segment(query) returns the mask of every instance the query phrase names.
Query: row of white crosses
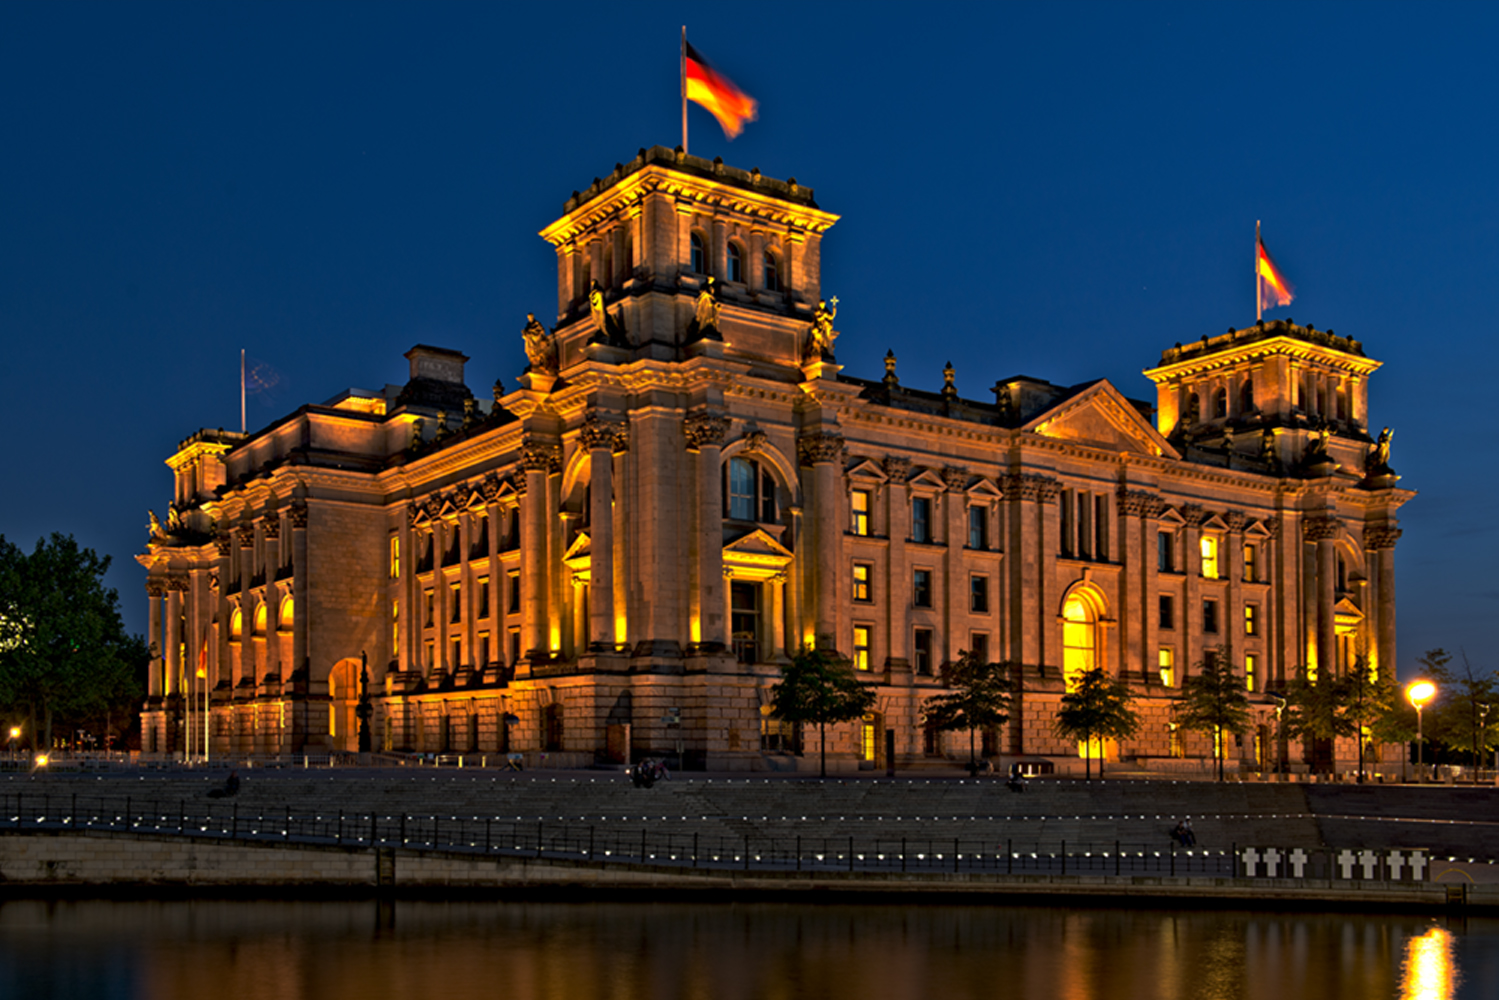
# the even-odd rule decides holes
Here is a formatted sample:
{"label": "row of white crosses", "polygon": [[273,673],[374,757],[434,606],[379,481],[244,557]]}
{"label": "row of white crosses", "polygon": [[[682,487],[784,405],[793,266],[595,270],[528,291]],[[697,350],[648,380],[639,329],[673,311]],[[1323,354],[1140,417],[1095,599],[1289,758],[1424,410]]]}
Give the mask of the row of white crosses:
{"label": "row of white crosses", "polygon": [[[1365,849],[1356,853],[1349,849],[1344,849],[1333,858],[1336,868],[1342,879],[1376,880],[1384,872],[1387,881],[1424,881],[1428,860],[1423,850],[1413,850],[1406,853],[1393,849],[1383,856],[1373,850]],[[1257,876],[1262,865],[1265,877],[1283,877],[1304,878],[1310,856],[1299,847],[1285,853],[1273,847],[1261,849],[1247,847],[1241,853],[1244,874],[1249,877]],[[1405,870],[1409,870],[1409,879],[1402,877]],[[1281,874],[1282,863],[1285,867],[1286,875]]]}

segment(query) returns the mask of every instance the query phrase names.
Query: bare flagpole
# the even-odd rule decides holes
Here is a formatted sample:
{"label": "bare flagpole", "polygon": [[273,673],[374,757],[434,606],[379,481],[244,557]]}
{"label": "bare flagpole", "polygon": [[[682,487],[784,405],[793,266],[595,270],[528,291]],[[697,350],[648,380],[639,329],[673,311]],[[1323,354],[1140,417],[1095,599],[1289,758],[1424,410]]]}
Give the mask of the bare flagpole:
{"label": "bare flagpole", "polygon": [[1259,259],[1261,243],[1260,220],[1256,220],[1255,256],[1254,260],[1255,290],[1257,318],[1257,324],[1262,322],[1262,313],[1263,297],[1261,293],[1261,280],[1259,264]]}
{"label": "bare flagpole", "polygon": [[241,430],[241,434],[246,433],[246,368],[245,351],[242,347],[241,356],[240,376]]}
{"label": "bare flagpole", "polygon": [[688,152],[688,127],[685,70],[686,28],[683,24],[681,34],[681,47],[679,60],[682,128],[682,148],[685,156]]}

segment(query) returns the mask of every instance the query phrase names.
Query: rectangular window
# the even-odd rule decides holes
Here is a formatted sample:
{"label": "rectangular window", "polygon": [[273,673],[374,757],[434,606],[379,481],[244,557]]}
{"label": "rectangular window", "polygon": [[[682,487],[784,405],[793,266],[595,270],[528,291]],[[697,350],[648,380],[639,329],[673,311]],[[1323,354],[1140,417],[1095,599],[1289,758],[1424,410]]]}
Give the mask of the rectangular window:
{"label": "rectangular window", "polygon": [[744,664],[758,663],[758,651],[760,604],[760,584],[751,582],[730,581],[730,616],[731,640],[737,661]]}
{"label": "rectangular window", "polygon": [[431,627],[434,625],[435,603],[434,592],[431,588],[424,591],[424,627]]}
{"label": "rectangular window", "polygon": [[968,548],[976,550],[984,550],[988,549],[987,526],[987,508],[971,505],[968,509]]}
{"label": "rectangular window", "polygon": [[391,605],[391,647],[392,657],[399,656],[400,638],[399,613],[399,601],[393,601]]}
{"label": "rectangular window", "polygon": [[988,633],[976,632],[971,633],[969,651],[973,660],[979,663],[989,663],[989,638]]}
{"label": "rectangular window", "polygon": [[1158,601],[1159,612],[1158,623],[1160,629],[1174,629],[1174,597],[1170,595],[1160,595]]}
{"label": "rectangular window", "polygon": [[487,631],[480,631],[477,636],[478,644],[478,656],[475,664],[481,668],[488,666],[491,660],[490,633]]}
{"label": "rectangular window", "polygon": [[513,666],[519,662],[521,654],[520,644],[521,642],[520,630],[516,628],[509,629],[509,656],[510,664]]}
{"label": "rectangular window", "polygon": [[861,729],[861,760],[872,761],[876,760],[878,733],[878,720],[874,713],[863,715]]}
{"label": "rectangular window", "polygon": [[1073,548],[1076,530],[1073,502],[1073,491],[1064,489],[1060,493],[1058,498],[1060,525],[1060,555],[1071,557],[1074,553]]}
{"label": "rectangular window", "polygon": [[851,532],[855,535],[867,537],[870,533],[870,493],[866,490],[853,490],[851,494]]}
{"label": "rectangular window", "polygon": [[450,660],[448,665],[449,669],[455,669],[461,664],[461,644],[460,640],[455,638],[450,642]]}
{"label": "rectangular window", "polygon": [[928,544],[932,541],[931,522],[932,500],[923,496],[912,499],[912,516],[911,541]]}
{"label": "rectangular window", "polygon": [[450,584],[450,601],[451,605],[450,618],[450,623],[458,623],[462,621],[462,611],[461,588],[459,583],[455,582]]}
{"label": "rectangular window", "polygon": [[508,586],[509,594],[508,613],[519,613],[521,609],[521,579],[519,571],[513,571],[508,574]]}
{"label": "rectangular window", "polygon": [[425,660],[425,667],[429,670],[436,666],[435,655],[435,646],[432,641],[428,641],[424,644]]}
{"label": "rectangular window", "polygon": [[1088,559],[1093,557],[1092,542],[1092,507],[1090,493],[1079,491],[1076,498],[1077,537],[1077,553],[1079,558]]}
{"label": "rectangular window", "polygon": [[1218,560],[1218,540],[1215,536],[1204,535],[1200,540],[1201,568],[1201,576],[1206,579],[1219,579]]}
{"label": "rectangular window", "polygon": [[1244,581],[1249,582],[1258,582],[1258,556],[1257,545],[1246,543],[1243,548]]}
{"label": "rectangular window", "polygon": [[972,576],[970,580],[970,612],[975,613],[986,613],[989,609],[988,580],[986,576]]}
{"label": "rectangular window", "polygon": [[1245,615],[1244,624],[1245,630],[1245,634],[1251,636],[1258,634],[1257,611],[1257,606],[1252,604],[1247,604],[1244,609]]}
{"label": "rectangular window", "polygon": [[765,523],[775,523],[777,519],[776,489],[774,477],[762,468],[760,476],[760,522]]}
{"label": "rectangular window", "polygon": [[872,565],[863,563],[854,563],[852,575],[853,589],[853,601],[865,603],[872,601]]}
{"label": "rectangular window", "polygon": [[1245,676],[1246,690],[1251,693],[1257,692],[1257,655],[1252,653],[1245,654]]}
{"label": "rectangular window", "polygon": [[913,572],[913,586],[912,601],[914,606],[920,608],[931,608],[933,599],[931,577],[931,570],[918,569]]}
{"label": "rectangular window", "polygon": [[856,670],[866,671],[870,670],[870,627],[863,625],[855,625],[853,629],[853,664]]}
{"label": "rectangular window", "polygon": [[1160,679],[1163,686],[1170,687],[1175,686],[1174,656],[1173,648],[1161,647],[1158,651],[1158,667]]}
{"label": "rectangular window", "polygon": [[1172,533],[1167,531],[1159,531],[1158,536],[1158,570],[1164,572],[1174,572],[1174,538]]}
{"label": "rectangular window", "polygon": [[1184,735],[1176,723],[1169,723],[1169,755],[1173,758],[1185,758],[1185,752]]}
{"label": "rectangular window", "polygon": [[1203,632],[1208,633],[1218,633],[1218,605],[1216,600],[1203,600],[1202,616],[1203,620]]}
{"label": "rectangular window", "polygon": [[912,666],[915,673],[922,676],[928,676],[932,674],[933,662],[933,632],[929,629],[914,629]]}
{"label": "rectangular window", "polygon": [[756,511],[756,492],[757,468],[752,462],[739,458],[732,458],[728,464],[728,501],[730,518],[740,520],[751,521],[755,519]]}
{"label": "rectangular window", "polygon": [[478,589],[478,603],[477,618],[487,620],[490,616],[490,579],[487,575],[477,579]]}
{"label": "rectangular window", "polygon": [[1097,559],[1105,561],[1109,560],[1109,505],[1107,496],[1101,495],[1095,498],[1095,555]]}
{"label": "rectangular window", "polygon": [[392,535],[389,540],[389,578],[394,580],[399,578],[400,572],[400,541],[399,536]]}

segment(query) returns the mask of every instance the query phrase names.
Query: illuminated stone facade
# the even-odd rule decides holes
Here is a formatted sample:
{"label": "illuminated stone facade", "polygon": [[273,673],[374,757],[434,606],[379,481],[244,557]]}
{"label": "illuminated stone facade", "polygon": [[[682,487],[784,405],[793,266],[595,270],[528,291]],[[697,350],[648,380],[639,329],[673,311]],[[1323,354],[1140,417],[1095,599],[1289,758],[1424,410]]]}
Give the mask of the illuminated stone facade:
{"label": "illuminated stone facade", "polygon": [[148,750],[200,746],[205,685],[214,755],[355,750],[361,655],[368,656],[374,749],[548,753],[579,763],[665,753],[716,769],[795,767],[787,733],[764,709],[779,668],[799,646],[833,647],[850,657],[879,696],[872,716],[829,735],[839,766],[884,767],[887,730],[901,767],[966,754],[968,741],[925,731],[921,702],[941,689],[941,666],[969,648],[1022,665],[1013,720],[984,741],[990,753],[1077,757],[1050,729],[1065,674],[1096,662],[1131,682],[1146,720],[1138,737],[1107,752],[1160,766],[1211,752],[1200,737],[1172,731],[1168,711],[1184,677],[1207,655],[1227,655],[1253,692],[1257,728],[1229,753],[1249,765],[1274,756],[1273,692],[1302,664],[1346,671],[1358,655],[1389,675],[1394,670],[1396,509],[1407,499],[1366,421],[1367,380],[1377,366],[1355,341],[1284,321],[1172,347],[1146,375],[1158,386],[1154,411],[1103,380],[1065,388],[1027,377],[999,381],[983,402],[960,397],[951,368],[940,393],[903,389],[891,356],[882,379],[849,378],[832,356],[836,299],[821,307],[821,240],[838,218],[817,207],[811,189],[655,147],[573,197],[543,234],[559,262],[556,330],[527,326],[528,372],[496,384],[493,405],[472,398],[459,352],[416,346],[407,383],[303,407],[252,436],[201,431],[168,460],[178,483],[172,513],[142,556],[158,651],[144,718]]}

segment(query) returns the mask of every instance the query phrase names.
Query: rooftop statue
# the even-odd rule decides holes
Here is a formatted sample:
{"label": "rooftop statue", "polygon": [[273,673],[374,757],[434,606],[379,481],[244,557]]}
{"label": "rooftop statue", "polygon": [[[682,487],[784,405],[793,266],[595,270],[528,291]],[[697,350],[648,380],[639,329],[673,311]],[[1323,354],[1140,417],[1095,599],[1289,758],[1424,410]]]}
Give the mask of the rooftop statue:
{"label": "rooftop statue", "polygon": [[832,360],[834,345],[839,333],[832,327],[837,314],[838,299],[835,295],[830,301],[820,301],[814,315],[811,326],[807,354],[810,359],[822,358]]}
{"label": "rooftop statue", "polygon": [[1389,465],[1393,432],[1389,427],[1385,427],[1381,432],[1375,444],[1371,454],[1371,463],[1374,470],[1388,469]]}
{"label": "rooftop statue", "polygon": [[531,370],[543,374],[555,374],[558,368],[558,361],[555,343],[551,334],[532,314],[527,314],[527,323],[523,330],[523,337],[526,353]]}
{"label": "rooftop statue", "polygon": [[716,280],[710,276],[700,290],[696,299],[694,321],[699,334],[704,334],[710,329],[717,331],[722,304],[718,301]]}

